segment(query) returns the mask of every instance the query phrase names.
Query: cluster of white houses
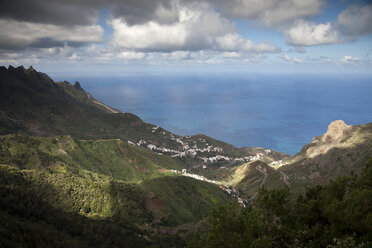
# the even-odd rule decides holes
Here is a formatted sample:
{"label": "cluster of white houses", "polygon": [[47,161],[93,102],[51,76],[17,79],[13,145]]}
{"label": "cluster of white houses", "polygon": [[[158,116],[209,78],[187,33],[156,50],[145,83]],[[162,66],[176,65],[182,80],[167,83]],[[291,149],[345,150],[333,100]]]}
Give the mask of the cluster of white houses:
{"label": "cluster of white houses", "polygon": [[180,175],[195,178],[193,179],[204,181],[215,184],[220,185],[221,185],[221,183],[217,181],[211,180],[199,175],[195,174],[188,173],[186,169],[182,169],[182,172],[177,170],[171,170],[172,172],[177,174]]}
{"label": "cluster of white houses", "polygon": [[[207,147],[203,148],[199,148],[196,144],[191,147],[187,144],[189,143],[184,142],[179,138],[175,138],[172,135],[171,139],[182,145],[182,150],[177,150],[168,148],[161,146],[159,147],[153,144],[149,144],[145,140],[141,140],[136,143],[129,141],[127,142],[132,145],[142,146],[146,146],[149,150],[156,151],[161,155],[165,153],[169,154],[172,157],[176,158],[176,157],[180,158],[188,156],[195,157],[199,158],[206,163],[211,162],[211,163],[219,161],[226,161],[245,162],[249,162],[253,161],[258,160],[265,155],[262,153],[257,153],[256,155],[236,158],[234,158],[218,154],[214,156],[209,157],[205,156],[198,156],[198,153],[209,153],[213,152],[218,153],[222,153],[224,150],[220,147],[215,147],[206,143]],[[271,153],[271,150],[268,149],[264,151],[266,154]]]}
{"label": "cluster of white houses", "polygon": [[283,162],[283,160],[279,160],[277,161],[272,161],[274,162],[270,163],[270,166],[275,167],[280,167],[284,165],[285,164],[287,163]]}

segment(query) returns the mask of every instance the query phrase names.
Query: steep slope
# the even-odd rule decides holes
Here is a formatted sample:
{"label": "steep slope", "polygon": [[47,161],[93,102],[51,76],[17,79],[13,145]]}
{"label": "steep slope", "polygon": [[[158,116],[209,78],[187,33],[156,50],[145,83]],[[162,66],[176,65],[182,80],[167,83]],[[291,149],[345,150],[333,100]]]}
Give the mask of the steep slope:
{"label": "steep slope", "polygon": [[[8,230],[24,230],[28,237],[34,228],[40,236],[37,242],[43,239],[54,245],[53,241],[44,236],[49,232],[43,232],[42,228],[49,214],[53,216],[59,213],[70,221],[71,226],[77,221],[79,227],[89,231],[89,226],[121,229],[122,225],[127,226],[128,238],[120,238],[112,243],[119,241],[143,245],[157,244],[168,237],[154,235],[158,233],[174,234],[181,230],[191,230],[197,222],[219,203],[233,200],[216,185],[182,176],[177,176],[169,170],[180,170],[184,168],[197,168],[206,163],[212,168],[222,165],[232,167],[261,156],[267,156],[269,160],[273,160],[269,154],[257,154],[263,151],[245,151],[228,144],[203,135],[187,136],[178,136],[159,127],[144,122],[137,116],[127,113],[122,113],[99,102],[83,90],[78,82],[73,85],[67,82],[53,82],[48,76],[33,69],[0,67],[0,152],[1,176],[0,185],[2,202],[7,202],[1,207],[3,219],[14,219],[0,235],[9,236]],[[74,230],[60,228],[60,219],[53,219],[46,224],[52,232],[72,246],[92,246],[91,241],[85,236],[91,236],[91,232],[84,232],[78,238],[74,238]],[[31,204],[45,210],[47,214],[22,212],[22,208]],[[8,239],[16,244],[25,244],[22,240]],[[104,243],[101,239],[96,246]]]}
{"label": "steep slope", "polygon": [[[248,165],[249,167],[249,171],[245,173],[244,177],[237,183],[237,188],[243,192],[253,195],[262,187],[268,188],[266,184],[267,181],[280,180],[281,178],[281,174],[266,164],[260,161],[256,161]],[[281,180],[279,185],[274,185],[276,186],[271,188],[271,189],[286,185]],[[260,180],[257,181],[258,177]]]}
{"label": "steep slope", "polygon": [[144,179],[162,176],[167,169],[181,169],[176,163],[168,157],[158,155],[144,149],[129,145],[122,141],[117,139],[103,140],[80,140],[71,138],[71,136],[58,136],[51,138],[17,135],[0,136],[0,159],[1,163],[15,166],[21,169],[33,169],[41,171],[55,172],[56,171],[63,172],[68,168],[77,170],[82,169],[108,176],[120,180],[131,182],[137,182]]}
{"label": "steep slope", "polygon": [[[288,186],[294,195],[305,192],[307,188],[317,185],[324,185],[340,176],[348,175],[352,172],[358,174],[362,171],[364,163],[372,158],[372,123],[358,126],[354,126],[346,125],[342,120],[336,120],[330,124],[326,133],[318,137],[314,137],[311,143],[303,147],[301,152],[291,157],[283,156],[279,153],[272,152],[273,154],[272,158],[276,158],[276,161],[270,161],[267,157],[259,158],[259,161],[243,164],[236,167],[220,169],[220,177],[226,184],[234,186],[238,190],[249,197],[255,195],[261,187],[268,189],[274,189]],[[256,148],[246,148],[248,151]]]}
{"label": "steep slope", "polygon": [[[121,181],[106,175],[79,168],[79,163],[73,165],[58,163],[53,163],[48,167],[43,164],[34,166],[32,162],[24,166],[29,168],[20,169],[17,165],[10,165],[0,164],[0,217],[1,221],[0,244],[8,248],[9,244],[24,246],[34,239],[35,247],[46,241],[46,247],[59,247],[56,240],[66,240],[62,243],[74,247],[111,247],[115,244],[125,243],[127,247],[159,246],[164,247],[172,244],[173,240],[183,243],[176,237],[163,236],[162,234],[174,234],[182,230],[192,230],[196,222],[207,215],[218,203],[230,201],[229,197],[215,185],[185,177],[174,177],[166,176],[143,180],[138,184]],[[102,234],[94,237],[96,230]],[[12,158],[8,158],[7,162],[13,162]],[[55,239],[51,239],[48,235],[54,235]],[[50,231],[43,231],[46,227]],[[86,156],[82,152],[81,157]],[[101,233],[100,228],[104,228]]]}
{"label": "steep slope", "polygon": [[[180,165],[185,168],[198,167],[205,163],[212,164],[218,161],[217,166],[224,165],[233,166],[250,160],[249,156],[254,157],[259,151],[253,152],[240,149],[228,144],[203,135],[187,136],[186,137],[173,134],[157,126],[142,121],[138,116],[128,113],[122,113],[103,104],[82,89],[78,81],[73,85],[65,81],[55,83],[45,74],[36,71],[31,67],[27,69],[20,67],[16,68],[9,66],[10,68],[0,67],[0,134],[12,134],[17,133],[27,135],[50,137],[58,135],[69,135],[73,138],[94,140],[101,139],[120,139],[130,144],[147,148],[155,152],[171,156]],[[274,159],[270,154],[263,154],[269,162]]]}
{"label": "steep slope", "polygon": [[[342,120],[337,120],[330,124],[326,133],[318,137],[314,137],[311,143],[304,146],[301,152],[285,161],[285,165],[277,169],[288,176],[292,185],[291,190],[296,193],[304,192],[309,187],[320,184],[323,185],[327,183],[331,180],[343,175],[349,175],[353,170],[353,173],[359,174],[363,168],[363,166],[372,156],[372,123],[358,126],[354,126],[346,125]],[[276,184],[277,182],[273,181],[269,181],[267,185]]]}
{"label": "steep slope", "polygon": [[[241,194],[245,196],[246,199],[252,198],[256,195],[260,188],[264,187],[267,189],[273,189],[283,187],[286,185],[289,186],[289,182],[288,182],[283,174],[268,165],[264,162],[258,160],[254,162],[244,164],[237,167],[232,170],[231,176],[224,182],[228,185],[231,185],[236,189],[240,191]],[[269,184],[269,187],[267,183],[268,181],[277,183],[273,183]]]}
{"label": "steep slope", "polygon": [[216,185],[201,181],[196,180],[192,178],[181,176],[174,176],[170,177],[164,177],[148,180],[144,180],[140,185],[145,191],[152,193],[148,196],[151,200],[158,199],[163,203],[162,213],[165,215],[160,224],[174,226],[184,223],[196,222],[202,218],[207,216],[210,211],[216,206],[221,203],[231,201],[226,193],[225,193]]}

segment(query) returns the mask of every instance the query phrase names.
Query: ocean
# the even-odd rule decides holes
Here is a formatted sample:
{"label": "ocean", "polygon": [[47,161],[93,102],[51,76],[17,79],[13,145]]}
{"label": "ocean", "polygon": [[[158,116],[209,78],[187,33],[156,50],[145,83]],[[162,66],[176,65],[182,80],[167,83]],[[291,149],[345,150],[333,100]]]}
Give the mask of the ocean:
{"label": "ocean", "polygon": [[262,75],[258,74],[243,74],[211,73],[204,75],[200,73],[194,74],[181,73],[175,74],[146,73],[141,75],[137,74],[112,77],[66,77],[54,78],[58,80],[79,81],[84,89],[99,100],[110,106],[125,112],[134,113],[145,121],[162,127],[179,135],[192,135],[201,133],[229,143],[239,147],[253,146],[258,147],[265,147],[292,155],[300,151],[302,146],[310,142],[312,137],[320,135],[326,132],[329,123],[338,119],[344,120],[347,124],[358,125],[372,122],[372,76],[347,74],[348,75],[301,75],[279,74]]}

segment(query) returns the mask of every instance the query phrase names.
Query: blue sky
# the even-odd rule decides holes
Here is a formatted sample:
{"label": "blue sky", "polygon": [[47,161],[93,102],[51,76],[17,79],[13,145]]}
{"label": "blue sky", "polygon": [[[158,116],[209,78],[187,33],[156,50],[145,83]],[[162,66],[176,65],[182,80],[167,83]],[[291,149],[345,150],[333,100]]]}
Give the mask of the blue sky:
{"label": "blue sky", "polygon": [[[299,1],[295,0],[229,0],[205,0],[201,1],[187,0],[112,0],[108,1],[100,0],[66,2],[62,0],[36,0],[31,2],[26,0],[15,0],[10,3],[0,3],[0,65],[31,65],[42,71],[58,74],[65,73],[87,75],[121,74],[136,71],[150,72],[215,71],[309,73],[329,72],[372,73],[372,1],[320,0]],[[28,14],[20,10],[27,7]]]}

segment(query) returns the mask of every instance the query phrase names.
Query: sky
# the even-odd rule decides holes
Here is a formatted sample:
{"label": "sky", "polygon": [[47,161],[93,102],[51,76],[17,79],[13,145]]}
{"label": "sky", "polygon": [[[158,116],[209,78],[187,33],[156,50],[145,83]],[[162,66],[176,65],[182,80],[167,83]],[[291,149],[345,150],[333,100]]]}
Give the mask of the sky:
{"label": "sky", "polygon": [[0,65],[31,66],[45,72],[50,72],[56,75],[66,73],[84,76],[109,75],[121,75],[129,72],[204,71],[219,71],[309,73],[336,73],[343,72],[372,74],[372,1],[362,0],[351,1],[341,0],[155,0],[0,0]]}

